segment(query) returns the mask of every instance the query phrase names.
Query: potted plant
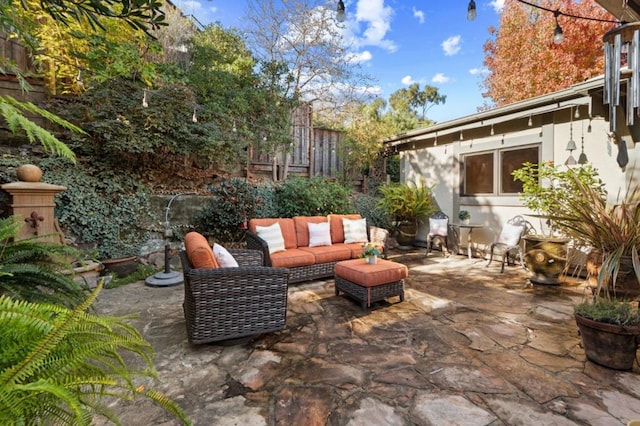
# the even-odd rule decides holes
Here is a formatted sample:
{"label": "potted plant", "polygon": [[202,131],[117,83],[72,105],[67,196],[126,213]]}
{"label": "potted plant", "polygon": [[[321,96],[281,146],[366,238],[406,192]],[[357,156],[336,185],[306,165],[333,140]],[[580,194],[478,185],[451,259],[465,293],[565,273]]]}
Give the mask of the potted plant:
{"label": "potted plant", "polygon": [[582,339],[586,357],[592,361],[610,368],[619,369],[628,369],[632,368],[640,338],[640,314],[637,303],[625,298],[630,295],[620,293],[618,287],[621,275],[629,275],[635,278],[634,283],[640,282],[640,260],[637,255],[640,244],[640,188],[636,186],[629,190],[622,201],[617,204],[608,204],[606,192],[600,182],[595,171],[590,171],[592,179],[584,179],[579,170],[570,170],[564,175],[567,185],[573,189],[573,194],[562,200],[562,206],[556,209],[552,220],[559,231],[573,239],[576,243],[592,247],[600,260],[597,269],[597,285],[591,297],[576,306],[575,317]]}
{"label": "potted plant", "polygon": [[413,245],[419,224],[424,222],[430,214],[437,210],[432,194],[432,187],[427,186],[422,179],[418,184],[412,181],[405,183],[393,183],[382,186],[378,189],[382,197],[378,202],[376,207],[390,216],[394,227],[397,232],[397,239],[400,246],[409,246]]}
{"label": "potted plant", "polygon": [[545,162],[540,164],[524,163],[522,168],[518,169],[513,172],[514,179],[522,182],[523,187],[520,197],[526,207],[535,212],[533,216],[540,217],[549,228],[549,232],[524,236],[524,260],[531,274],[530,279],[533,283],[548,284],[558,284],[560,280],[560,275],[565,271],[568,260],[568,243],[570,239],[566,232],[559,227],[556,219],[566,213],[567,200],[579,201],[575,181],[568,176],[575,176],[577,180],[600,194],[604,193],[603,185],[594,169],[588,164],[575,169],[562,170],[551,162]]}
{"label": "potted plant", "polygon": [[458,217],[462,224],[469,224],[471,216],[469,212],[466,210],[460,210],[458,214]]}
{"label": "potted plant", "polygon": [[377,264],[377,257],[384,257],[381,252],[379,247],[375,244],[371,243],[366,243],[363,247],[362,253],[358,256],[361,258],[365,258],[368,264]]}

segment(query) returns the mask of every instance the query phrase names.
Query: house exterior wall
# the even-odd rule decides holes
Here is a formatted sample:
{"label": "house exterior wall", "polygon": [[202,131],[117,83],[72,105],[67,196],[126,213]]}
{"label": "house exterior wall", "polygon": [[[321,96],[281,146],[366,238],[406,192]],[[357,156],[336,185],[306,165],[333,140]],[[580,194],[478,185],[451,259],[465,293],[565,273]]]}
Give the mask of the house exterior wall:
{"label": "house exterior wall", "polygon": [[[465,154],[534,145],[540,146],[540,161],[552,161],[556,164],[564,164],[569,156],[566,146],[571,134],[578,149],[571,154],[577,160],[581,152],[581,140],[584,136],[584,151],[589,161],[598,171],[606,186],[610,202],[615,202],[617,196],[626,190],[632,177],[638,182],[640,174],[640,150],[629,135],[621,134],[626,143],[629,162],[626,168],[621,168],[616,161],[619,151],[617,143],[609,137],[609,124],[601,117],[588,118],[588,114],[583,113],[579,119],[573,118],[574,109],[566,108],[535,117],[531,127],[523,126],[521,122],[502,123],[500,131],[491,136],[486,128],[484,133],[467,131],[463,134],[475,137],[442,145],[422,147],[419,142],[415,149],[401,151],[401,177],[403,181],[418,181],[423,178],[427,185],[433,185],[434,196],[441,210],[450,217],[450,222],[458,222],[457,214],[459,210],[468,210],[472,216],[471,222],[485,226],[472,232],[476,256],[486,253],[490,245],[497,237],[504,224],[515,215],[523,215],[540,234],[550,232],[545,221],[531,216],[534,212],[528,210],[517,195],[493,196],[460,196],[460,183],[462,179],[461,160]],[[421,224],[416,241],[425,244],[429,223]],[[468,230],[460,231],[458,245],[466,245]],[[589,123],[592,129],[588,133]]]}

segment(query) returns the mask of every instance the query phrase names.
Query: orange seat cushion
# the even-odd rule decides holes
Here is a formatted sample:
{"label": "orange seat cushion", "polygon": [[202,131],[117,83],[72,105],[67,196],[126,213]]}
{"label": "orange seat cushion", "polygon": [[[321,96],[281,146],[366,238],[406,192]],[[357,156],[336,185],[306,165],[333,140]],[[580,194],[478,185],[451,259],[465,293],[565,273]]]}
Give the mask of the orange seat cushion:
{"label": "orange seat cushion", "polygon": [[313,254],[316,264],[334,262],[351,259],[351,250],[345,245],[334,245],[330,246],[306,247],[302,247],[299,249]]}
{"label": "orange seat cushion", "polygon": [[280,252],[270,254],[271,266],[276,267],[292,268],[293,267],[314,265],[315,261],[315,258],[313,254],[300,249],[287,249],[287,250]]}
{"label": "orange seat cushion", "polygon": [[188,258],[194,269],[205,268],[218,268],[219,266],[216,260],[212,249],[205,237],[197,232],[188,232],[184,238],[185,250]]}
{"label": "orange seat cushion", "polygon": [[335,275],[342,278],[364,287],[373,287],[378,285],[391,283],[396,281],[400,281],[408,276],[408,268],[402,264],[382,259],[378,259],[375,265],[368,265],[365,258],[344,261],[340,262],[335,265]]}

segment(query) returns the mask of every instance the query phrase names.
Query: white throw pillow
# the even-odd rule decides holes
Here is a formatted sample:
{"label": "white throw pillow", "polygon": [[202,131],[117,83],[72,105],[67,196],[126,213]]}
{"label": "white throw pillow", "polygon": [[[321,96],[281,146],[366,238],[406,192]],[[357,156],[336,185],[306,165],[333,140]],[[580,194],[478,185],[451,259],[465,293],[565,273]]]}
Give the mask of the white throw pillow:
{"label": "white throw pillow", "polygon": [[434,235],[446,237],[448,234],[448,219],[436,219],[430,218],[429,221],[430,231],[428,232],[432,235]]}
{"label": "white throw pillow", "polygon": [[505,224],[497,241],[499,243],[504,244],[508,246],[515,246],[519,242],[521,235],[524,231],[524,227],[522,226],[507,224]]}
{"label": "white throw pillow", "polygon": [[329,222],[324,222],[320,223],[308,223],[309,237],[309,247],[324,246],[328,246],[332,245],[330,231],[330,226]]}
{"label": "white throw pillow", "polygon": [[343,226],[346,244],[355,243],[364,243],[368,242],[367,228],[366,223],[366,218],[358,219],[352,219],[342,218]]}
{"label": "white throw pillow", "polygon": [[213,252],[217,262],[220,267],[237,267],[239,266],[237,262],[229,252],[226,248],[214,242]]}
{"label": "white throw pillow", "polygon": [[285,244],[282,232],[279,224],[277,222],[269,226],[256,226],[256,232],[259,237],[263,239],[267,243],[270,254],[286,250],[285,249]]}

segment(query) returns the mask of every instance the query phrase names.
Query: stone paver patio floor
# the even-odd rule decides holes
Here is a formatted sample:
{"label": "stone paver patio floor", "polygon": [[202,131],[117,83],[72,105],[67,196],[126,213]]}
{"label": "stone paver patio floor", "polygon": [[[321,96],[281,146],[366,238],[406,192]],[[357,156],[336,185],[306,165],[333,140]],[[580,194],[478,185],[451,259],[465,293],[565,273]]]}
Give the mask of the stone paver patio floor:
{"label": "stone paver patio floor", "polygon": [[[410,270],[405,286],[405,302],[397,303],[398,297],[376,304],[370,312],[363,312],[355,301],[334,294],[333,279],[290,285],[286,330],[230,344],[191,345],[187,342],[182,307],[183,285],[167,288],[146,287],[143,282],[103,291],[95,307],[104,314],[139,314],[134,323],[153,346],[159,378],[153,385],[177,401],[197,425],[307,425],[623,425],[633,419],[640,419],[640,369],[636,363],[632,371],[623,372],[607,369],[586,361],[573,316],[573,306],[583,298],[583,281],[570,281],[558,286],[530,285],[521,267],[507,267],[501,275],[499,261],[486,268],[486,261],[459,256],[443,257],[438,251],[425,258],[424,251],[392,252],[389,259],[407,264]],[[177,425],[172,417],[146,400],[128,404],[119,403],[114,408],[126,425]]]}

